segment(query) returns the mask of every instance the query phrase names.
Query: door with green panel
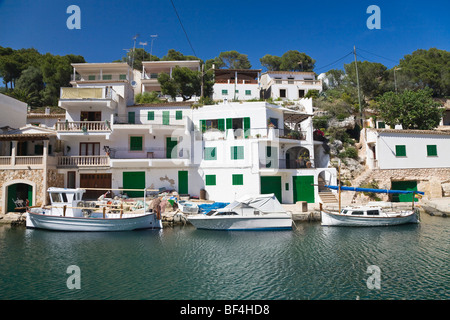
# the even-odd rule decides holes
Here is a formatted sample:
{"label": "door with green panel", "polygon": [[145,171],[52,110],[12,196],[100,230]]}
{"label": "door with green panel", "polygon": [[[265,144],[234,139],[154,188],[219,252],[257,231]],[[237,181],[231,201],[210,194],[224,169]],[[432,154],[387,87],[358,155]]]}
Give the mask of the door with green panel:
{"label": "door with green panel", "polygon": [[188,194],[188,171],[178,171],[178,193],[181,194]]}
{"label": "door with green panel", "polygon": [[177,158],[177,147],[178,141],[176,137],[166,137],[166,158],[168,159]]}
{"label": "door with green panel", "polygon": [[314,192],[315,194],[314,180],[314,176],[293,176],[293,194],[294,204],[298,201],[305,201],[309,203],[315,203],[315,197]]}
{"label": "door with green panel", "polygon": [[[144,171],[141,171],[137,172],[123,172],[123,189],[142,189],[142,191],[145,187],[145,173]],[[124,190],[124,194],[125,193],[130,197],[143,197],[145,192],[141,191],[134,191]]]}
{"label": "door with green panel", "polygon": [[282,203],[282,184],[281,177],[279,176],[261,176],[260,179],[261,186],[260,189],[260,193],[263,194],[269,194],[274,193],[279,202]]}
{"label": "door with green panel", "polygon": [[[417,181],[392,181],[391,188],[393,190],[394,190],[417,191]],[[412,202],[413,197],[413,193],[407,194],[400,194],[396,193],[398,194],[392,194],[392,202]],[[414,198],[415,203],[419,199],[415,198]]]}

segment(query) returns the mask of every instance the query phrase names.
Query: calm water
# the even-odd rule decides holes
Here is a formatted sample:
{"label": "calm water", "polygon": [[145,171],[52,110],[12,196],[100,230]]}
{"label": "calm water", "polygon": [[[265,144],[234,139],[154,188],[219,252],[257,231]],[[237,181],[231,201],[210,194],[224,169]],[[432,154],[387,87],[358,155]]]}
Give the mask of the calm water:
{"label": "calm water", "polygon": [[[0,299],[165,299],[169,300],[190,299],[200,300],[207,299],[263,299],[352,299],[449,299],[450,278],[449,263],[450,219],[422,214],[422,224],[374,228],[341,228],[323,227],[316,223],[300,223],[294,231],[261,232],[235,232],[201,231],[190,226],[131,232],[109,233],[67,233],[0,226]],[[66,283],[69,275],[66,270],[71,264],[80,267],[80,289],[68,290]],[[372,274],[366,271],[371,264],[380,267],[380,289],[368,289],[367,280]]]}

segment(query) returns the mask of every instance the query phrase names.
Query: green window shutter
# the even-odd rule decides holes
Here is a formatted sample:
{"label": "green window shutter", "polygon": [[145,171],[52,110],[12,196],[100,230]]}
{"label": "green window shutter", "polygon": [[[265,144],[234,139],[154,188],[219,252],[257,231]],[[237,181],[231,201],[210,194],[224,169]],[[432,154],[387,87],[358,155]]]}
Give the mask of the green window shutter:
{"label": "green window shutter", "polygon": [[204,160],[217,160],[216,147],[206,147],[204,150]]}
{"label": "green window shutter", "polygon": [[88,78],[88,80],[92,80],[91,81],[96,79],[96,76],[94,75],[89,75]]}
{"label": "green window shutter", "polygon": [[437,146],[435,145],[427,145],[427,156],[437,156]]}
{"label": "green window shutter", "polygon": [[228,90],[223,89],[222,91],[222,95],[228,95]]}
{"label": "green window shutter", "polygon": [[102,78],[104,80],[112,80],[112,75],[103,75]]}
{"label": "green window shutter", "polygon": [[215,186],[216,184],[216,175],[205,175],[205,185],[210,186]]}
{"label": "green window shutter", "polygon": [[250,134],[250,119],[249,117],[245,117],[243,120],[243,124],[244,134],[245,138],[248,138]]}
{"label": "green window shutter", "polygon": [[168,111],[163,111],[163,115],[162,124],[165,125],[169,125],[170,119],[170,112]]}
{"label": "green window shutter", "polygon": [[406,157],[406,146],[404,145],[397,145],[395,146],[396,150],[396,156],[399,157]]}
{"label": "green window shutter", "polygon": [[127,78],[126,74],[120,74],[119,76],[119,80],[126,80]]}
{"label": "green window shutter", "polygon": [[201,132],[205,132],[206,130],[206,120],[200,120],[200,126]]}
{"label": "green window shutter", "polygon": [[378,124],[378,128],[380,129],[384,129],[385,127],[385,122],[379,121]]}
{"label": "green window shutter", "polygon": [[244,147],[242,146],[232,146],[231,149],[231,159],[233,160],[244,159]]}
{"label": "green window shutter", "polygon": [[154,111],[148,111],[148,120],[154,120]]}
{"label": "green window shutter", "polygon": [[232,129],[232,118],[227,118],[226,121],[226,129]]}
{"label": "green window shutter", "polygon": [[181,120],[182,118],[182,111],[180,110],[178,111],[176,111],[176,120]]}
{"label": "green window shutter", "polygon": [[142,151],[143,143],[143,137],[139,136],[130,136],[130,151]]}
{"label": "green window shutter", "polygon": [[128,112],[128,123],[131,124],[135,124],[135,112]]}
{"label": "green window shutter", "polygon": [[225,119],[218,119],[218,130],[223,131],[225,131]]}
{"label": "green window shutter", "polygon": [[251,90],[245,90],[245,95],[251,95]]}
{"label": "green window shutter", "polygon": [[233,174],[232,177],[232,185],[243,185],[243,174]]}

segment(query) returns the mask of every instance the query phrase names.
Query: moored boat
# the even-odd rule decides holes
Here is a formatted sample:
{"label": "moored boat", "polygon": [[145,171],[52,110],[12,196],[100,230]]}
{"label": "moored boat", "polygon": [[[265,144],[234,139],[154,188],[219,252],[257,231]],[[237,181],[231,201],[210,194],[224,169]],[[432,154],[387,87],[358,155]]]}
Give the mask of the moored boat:
{"label": "moored boat", "polygon": [[208,214],[199,214],[186,217],[188,221],[194,225],[197,229],[222,230],[267,230],[292,229],[292,215],[284,209],[278,201],[274,194],[261,194],[263,195],[247,196],[243,197],[231,203],[223,208],[210,211]]}
{"label": "moored boat", "polygon": [[199,210],[199,208],[197,204],[193,202],[184,200],[177,201],[178,207],[183,213],[188,214],[197,214]]}
{"label": "moored boat", "polygon": [[114,208],[121,213],[106,213],[106,207],[104,207],[103,212],[94,211],[96,203],[83,201],[82,196],[86,190],[82,189],[54,188],[49,188],[48,192],[50,196],[51,204],[50,208],[32,208],[27,211],[26,226],[29,228],[35,228],[62,231],[124,231],[153,228],[162,228],[162,223],[155,213],[146,211],[145,206],[142,212],[137,212],[124,214],[122,209]]}

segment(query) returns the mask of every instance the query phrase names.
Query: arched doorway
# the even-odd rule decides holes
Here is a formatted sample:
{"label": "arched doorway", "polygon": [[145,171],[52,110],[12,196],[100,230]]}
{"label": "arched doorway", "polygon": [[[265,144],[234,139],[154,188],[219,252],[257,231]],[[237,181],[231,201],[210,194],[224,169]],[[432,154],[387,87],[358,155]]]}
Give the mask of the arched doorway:
{"label": "arched doorway", "polygon": [[286,152],[286,168],[289,169],[310,168],[313,167],[312,162],[310,156],[310,150],[304,147],[298,146],[290,148]]}
{"label": "arched doorway", "polygon": [[6,198],[7,208],[6,206],[7,212],[16,212],[15,207],[25,207],[27,203],[27,199],[29,201],[28,205],[31,206],[33,205],[33,186],[29,184],[25,183],[13,183],[6,187]]}

